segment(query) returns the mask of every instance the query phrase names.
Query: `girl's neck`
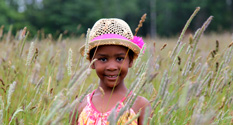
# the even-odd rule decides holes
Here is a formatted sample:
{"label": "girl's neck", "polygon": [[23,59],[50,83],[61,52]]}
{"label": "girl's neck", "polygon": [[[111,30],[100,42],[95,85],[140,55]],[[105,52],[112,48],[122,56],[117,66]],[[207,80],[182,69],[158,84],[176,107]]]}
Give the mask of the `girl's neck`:
{"label": "girl's neck", "polygon": [[102,88],[105,94],[106,93],[112,93],[110,92],[114,91],[114,93],[120,92],[121,93],[126,93],[128,89],[127,88],[124,83],[122,83],[114,87],[109,87],[102,85],[104,84],[99,84],[99,86],[96,91],[99,92],[103,91],[101,90],[99,89]]}

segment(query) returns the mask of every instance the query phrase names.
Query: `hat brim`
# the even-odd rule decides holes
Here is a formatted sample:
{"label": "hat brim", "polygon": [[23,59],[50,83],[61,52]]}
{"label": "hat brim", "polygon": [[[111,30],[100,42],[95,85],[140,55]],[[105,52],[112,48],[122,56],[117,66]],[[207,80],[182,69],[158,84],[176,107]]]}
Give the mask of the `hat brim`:
{"label": "hat brim", "polygon": [[[89,46],[88,55],[87,59],[89,59],[89,54],[90,50],[98,46],[107,45],[118,45],[126,47],[130,49],[135,53],[134,58],[135,59],[137,58],[139,53],[140,53],[140,48],[134,43],[130,41],[121,39],[113,38],[109,39],[96,40],[89,42]],[[84,56],[85,46],[84,44],[80,49],[80,52],[82,56]]]}

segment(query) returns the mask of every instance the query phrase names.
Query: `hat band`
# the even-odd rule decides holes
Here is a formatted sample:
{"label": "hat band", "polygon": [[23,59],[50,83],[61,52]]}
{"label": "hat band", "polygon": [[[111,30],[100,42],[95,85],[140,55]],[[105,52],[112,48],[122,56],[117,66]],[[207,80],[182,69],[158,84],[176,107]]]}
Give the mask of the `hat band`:
{"label": "hat band", "polygon": [[105,34],[101,35],[92,39],[91,42],[97,40],[109,39],[113,38],[126,40],[130,41],[130,40],[120,35],[116,34]]}

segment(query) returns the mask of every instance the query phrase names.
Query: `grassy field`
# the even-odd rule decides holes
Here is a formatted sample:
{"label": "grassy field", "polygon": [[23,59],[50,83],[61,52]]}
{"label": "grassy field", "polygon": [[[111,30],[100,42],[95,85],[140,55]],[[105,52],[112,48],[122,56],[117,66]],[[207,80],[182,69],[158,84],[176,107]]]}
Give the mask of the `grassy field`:
{"label": "grassy field", "polygon": [[[217,34],[203,34],[202,29],[191,35],[186,33],[185,36],[171,38],[144,39],[147,45],[144,55],[134,62],[134,66],[130,69],[125,82],[128,88],[138,95],[146,97],[151,103],[153,109],[150,124],[175,124],[179,125],[184,124],[233,124],[233,93],[232,89],[233,73],[233,63],[232,59],[233,49],[233,37],[231,33]],[[81,45],[85,44],[85,40],[83,36],[79,38],[63,38],[53,39],[50,35],[43,39],[36,39],[28,40],[26,35],[13,35],[8,32],[3,34],[0,38],[0,116],[0,123],[7,125],[8,124],[69,124],[69,113],[77,102],[83,99],[84,96],[96,88],[98,84],[98,79],[94,72],[88,68],[89,62],[81,57],[79,53],[79,49]],[[133,102],[134,98],[128,98],[128,102]],[[114,121],[115,117],[111,117],[109,121]],[[126,103],[129,108],[132,103]]]}

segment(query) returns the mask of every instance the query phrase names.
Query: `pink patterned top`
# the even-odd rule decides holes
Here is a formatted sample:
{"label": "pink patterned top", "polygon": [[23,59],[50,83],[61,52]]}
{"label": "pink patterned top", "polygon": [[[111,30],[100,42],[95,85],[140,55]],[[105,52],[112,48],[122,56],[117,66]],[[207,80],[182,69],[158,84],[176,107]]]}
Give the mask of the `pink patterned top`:
{"label": "pink patterned top", "polygon": [[[95,91],[93,91],[93,92],[87,95],[87,104],[82,111],[78,119],[78,125],[107,125],[109,124],[107,120],[111,112],[115,107],[114,107],[110,110],[104,113],[99,112],[94,106],[92,102],[91,101],[93,95]],[[126,110],[122,116],[119,119],[117,123],[117,125],[123,124],[127,122],[131,119],[136,115],[132,109],[128,110]],[[125,107],[124,106],[123,101],[127,98],[123,98],[120,102],[118,107],[117,107],[116,111],[119,112],[121,108]],[[137,125],[137,119],[135,120],[133,120],[130,125]]]}

